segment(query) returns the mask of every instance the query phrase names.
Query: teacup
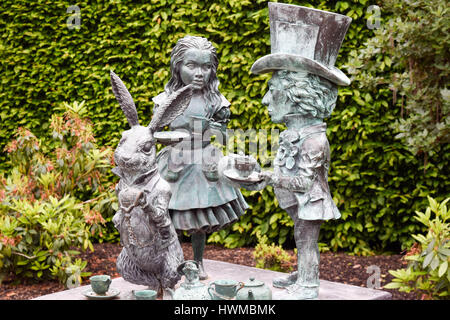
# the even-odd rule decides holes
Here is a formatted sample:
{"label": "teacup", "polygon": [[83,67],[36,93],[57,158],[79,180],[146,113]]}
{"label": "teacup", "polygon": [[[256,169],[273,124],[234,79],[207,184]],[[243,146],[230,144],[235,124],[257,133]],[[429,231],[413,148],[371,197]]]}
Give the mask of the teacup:
{"label": "teacup", "polygon": [[96,276],[92,276],[88,279],[90,279],[91,287],[94,292],[99,295],[105,295],[108,290],[110,285],[112,281],[110,276],[108,275],[94,275]]}
{"label": "teacup", "polygon": [[217,280],[210,283],[208,289],[209,294],[213,300],[231,300],[235,298],[238,291],[244,287],[244,283],[233,280]]}
{"label": "teacup", "polygon": [[132,290],[132,292],[136,300],[156,300],[157,294],[158,293],[154,290],[151,290],[147,289],[145,290]]}
{"label": "teacup", "polygon": [[234,166],[237,171],[237,173],[241,176],[245,178],[249,176],[254,170],[256,166],[256,161],[254,158],[247,156],[240,156],[235,158],[235,161]]}

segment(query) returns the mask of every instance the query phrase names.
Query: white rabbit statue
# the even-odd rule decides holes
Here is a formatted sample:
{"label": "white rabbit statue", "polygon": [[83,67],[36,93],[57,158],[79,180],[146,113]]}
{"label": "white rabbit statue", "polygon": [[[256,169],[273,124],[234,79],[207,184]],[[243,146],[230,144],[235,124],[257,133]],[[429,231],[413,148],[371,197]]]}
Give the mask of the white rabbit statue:
{"label": "white rabbit statue", "polygon": [[114,153],[114,159],[117,166],[112,171],[121,178],[116,187],[116,192],[119,202],[119,209],[113,218],[113,223],[119,231],[123,248],[116,262],[118,271],[126,281],[136,284],[145,285],[161,294],[167,288],[173,288],[181,278],[176,268],[184,261],[182,249],[168,211],[168,206],[171,196],[170,185],[160,176],[155,162],[156,154],[156,139],[154,135],[157,129],[165,126],[182,113],[188,107],[192,94],[191,86],[184,87],[175,92],[165,104],[158,108],[147,127],[139,125],[137,112],[132,97],[119,77],[111,71],[112,90],[122,109],[131,128],[123,133],[119,144]]}

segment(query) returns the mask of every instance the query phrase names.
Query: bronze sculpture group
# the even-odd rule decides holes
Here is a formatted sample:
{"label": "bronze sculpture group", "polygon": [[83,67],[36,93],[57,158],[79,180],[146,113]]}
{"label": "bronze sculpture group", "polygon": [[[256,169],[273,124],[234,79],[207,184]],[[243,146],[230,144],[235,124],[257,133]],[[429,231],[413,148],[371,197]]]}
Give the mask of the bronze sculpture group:
{"label": "bronze sculpture group", "polygon": [[[328,185],[328,172],[330,164],[330,149],[326,135],[326,124],[323,119],[329,117],[335,106],[338,85],[348,85],[351,81],[334,64],[351,19],[343,15],[292,5],[269,3],[269,12],[272,53],[259,59],[252,66],[251,72],[255,74],[273,72],[268,84],[269,89],[261,102],[267,106],[272,122],[286,124],[287,130],[281,133],[278,150],[273,165],[274,171],[261,170],[259,166],[252,166],[254,180],[234,180],[221,169],[221,162],[232,166],[235,159],[250,159],[244,156],[224,156],[221,151],[210,143],[208,132],[224,132],[230,115],[229,102],[218,90],[219,82],[216,74],[218,63],[216,50],[208,40],[201,37],[187,36],[179,40],[172,51],[170,64],[171,76],[162,93],[153,98],[155,105],[151,122],[147,128],[138,124],[136,109],[130,95],[118,77],[112,73],[111,78],[114,93],[132,128],[124,133],[115,153],[116,173],[121,179],[116,189],[120,207],[114,218],[114,223],[120,232],[123,249],[117,261],[118,270],[126,281],[146,285],[155,290],[172,289],[180,278],[179,265],[195,269],[201,281],[209,276],[202,264],[206,234],[223,228],[238,220],[248,207],[238,187],[257,190],[271,184],[280,205],[294,221],[294,234],[298,255],[297,271],[284,278],[273,279],[273,286],[288,289],[279,299],[317,299],[319,289],[319,259],[318,238],[321,224],[328,219],[339,219],[340,213],[332,199]],[[195,262],[183,263],[183,254],[175,231],[190,233]],[[166,147],[156,156],[155,143],[166,125],[173,134]]]}

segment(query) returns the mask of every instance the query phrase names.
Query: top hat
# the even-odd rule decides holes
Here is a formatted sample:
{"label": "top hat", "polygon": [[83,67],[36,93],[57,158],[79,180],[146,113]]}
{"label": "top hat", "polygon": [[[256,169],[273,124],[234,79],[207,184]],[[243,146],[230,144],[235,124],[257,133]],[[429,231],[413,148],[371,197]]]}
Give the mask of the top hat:
{"label": "top hat", "polygon": [[269,3],[269,12],[271,47],[271,53],[257,60],[251,68],[251,73],[260,74],[278,70],[299,71],[306,71],[323,77],[338,85],[350,85],[350,80],[343,72],[334,66],[339,50],[352,19],[344,15],[300,6],[277,3]]}

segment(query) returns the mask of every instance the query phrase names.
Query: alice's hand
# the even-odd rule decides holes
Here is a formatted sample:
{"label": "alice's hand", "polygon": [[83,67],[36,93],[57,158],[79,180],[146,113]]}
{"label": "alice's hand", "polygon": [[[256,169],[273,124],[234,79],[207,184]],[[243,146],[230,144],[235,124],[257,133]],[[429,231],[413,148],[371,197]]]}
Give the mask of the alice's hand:
{"label": "alice's hand", "polygon": [[226,145],[227,137],[226,129],[226,125],[219,122],[214,122],[216,121],[211,120],[209,124],[209,126],[210,134],[216,136],[216,141],[223,145]]}
{"label": "alice's hand", "polygon": [[[264,189],[266,186],[272,182],[272,179],[273,173],[269,171],[260,171],[262,172],[258,172],[258,177],[263,180],[262,181],[255,183],[250,184],[246,183],[242,187],[248,190],[252,191],[256,191]],[[257,169],[260,170],[260,167]]]}

